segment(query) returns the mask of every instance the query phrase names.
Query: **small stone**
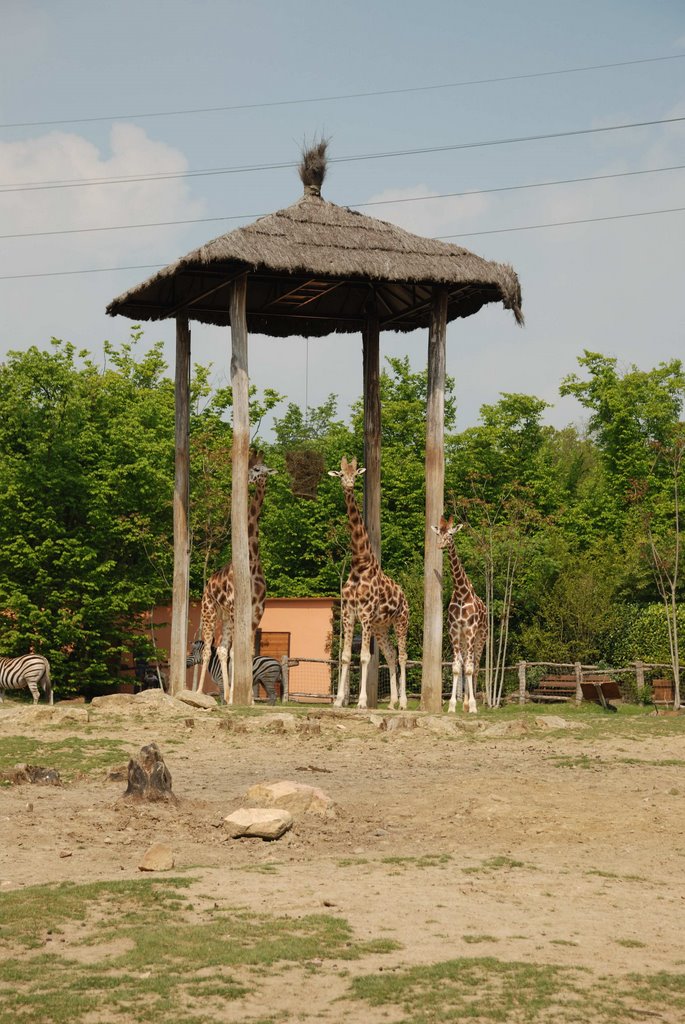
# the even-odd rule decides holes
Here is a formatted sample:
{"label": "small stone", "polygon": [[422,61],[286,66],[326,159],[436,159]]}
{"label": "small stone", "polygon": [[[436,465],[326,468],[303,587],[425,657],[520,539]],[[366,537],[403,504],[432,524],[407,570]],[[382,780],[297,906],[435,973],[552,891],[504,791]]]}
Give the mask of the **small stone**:
{"label": "small stone", "polygon": [[72,851],[68,850],[64,850],[60,851],[59,856],[61,859],[65,859],[71,857],[72,855]]}
{"label": "small stone", "polygon": [[175,862],[172,850],[167,844],[156,842],[145,853],[138,866],[139,871],[164,871],[171,870],[174,866]]}

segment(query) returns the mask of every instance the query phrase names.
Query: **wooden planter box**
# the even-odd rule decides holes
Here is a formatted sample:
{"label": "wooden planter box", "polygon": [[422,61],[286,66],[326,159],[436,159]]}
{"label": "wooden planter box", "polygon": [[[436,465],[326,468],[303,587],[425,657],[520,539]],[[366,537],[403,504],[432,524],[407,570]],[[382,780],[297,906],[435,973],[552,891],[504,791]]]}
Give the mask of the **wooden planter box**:
{"label": "wooden planter box", "polygon": [[652,687],[653,699],[655,703],[664,703],[673,704],[675,697],[675,691],[674,682],[669,679],[656,679],[652,681]]}

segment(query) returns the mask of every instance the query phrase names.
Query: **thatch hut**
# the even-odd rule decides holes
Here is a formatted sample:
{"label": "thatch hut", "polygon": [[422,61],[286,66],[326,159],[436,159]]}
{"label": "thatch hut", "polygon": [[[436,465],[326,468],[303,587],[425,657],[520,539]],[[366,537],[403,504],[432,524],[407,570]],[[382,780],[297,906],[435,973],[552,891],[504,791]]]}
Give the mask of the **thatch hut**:
{"label": "thatch hut", "polygon": [[320,143],[305,152],[299,169],[305,192],[295,204],[207,242],[112,301],[106,312],[140,321],[176,317],[176,477],[174,501],[174,543],[175,551],[171,663],[171,685],[176,690],[184,680],[188,597],[188,385],[190,361],[189,319],[231,327],[231,380],[233,388],[233,456],[232,545],[236,593],[236,632],[235,645],[236,697],[240,703],[249,701],[250,592],[246,518],[249,429],[248,398],[248,331],[276,337],[316,337],[335,332],[363,334],[366,464],[367,468],[365,513],[371,542],[380,556],[380,447],[379,334],[382,329],[405,332],[428,327],[428,404],[426,457],[426,514],[423,707],[432,711],[440,708],[442,624],[440,575],[441,559],[429,528],[443,512],[444,460],[443,442],[446,323],[474,314],[486,303],[500,302],[522,323],[520,285],[512,267],[485,260],[460,247],[420,236],[322,199],[326,144]]}

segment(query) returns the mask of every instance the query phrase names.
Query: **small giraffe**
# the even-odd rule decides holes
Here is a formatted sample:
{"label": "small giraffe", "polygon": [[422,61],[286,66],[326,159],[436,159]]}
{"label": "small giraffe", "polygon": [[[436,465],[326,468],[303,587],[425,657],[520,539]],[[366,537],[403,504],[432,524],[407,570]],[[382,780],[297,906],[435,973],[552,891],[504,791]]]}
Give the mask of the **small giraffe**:
{"label": "small giraffe", "polygon": [[346,505],[351,536],[352,562],[349,576],[342,590],[342,619],[344,631],[342,666],[335,705],[341,707],[349,701],[349,672],[355,619],[359,619],[362,628],[361,665],[361,678],[358,708],[367,708],[367,675],[370,658],[370,639],[375,637],[382,651],[390,671],[391,694],[389,708],[394,709],[398,700],[397,675],[397,657],[389,636],[390,629],[394,628],[398,647],[400,670],[399,707],[406,710],[406,645],[409,616],[407,601],[402,589],[383,572],[374,554],[354,496],[354,480],[366,470],[357,468],[356,457],[350,462],[343,456],[340,471],[329,471],[329,475],[341,478]]}
{"label": "small giraffe", "polygon": [[[452,690],[448,711],[454,713],[456,709],[457,692],[463,690],[463,707],[471,713],[477,712],[474,690],[474,678],[477,674],[488,631],[487,611],[483,602],[476,593],[458,556],[454,542],[454,535],[462,528],[463,524],[454,525],[452,516],[448,521],[441,517],[439,527],[431,526],[436,535],[439,549],[448,549],[453,582],[453,591],[448,610],[448,630],[453,649]],[[463,688],[462,672],[466,675],[467,687]]]}
{"label": "small giraffe", "polygon": [[[232,665],[229,685],[228,661],[233,642],[234,616],[234,584],[232,563],[228,563],[208,578],[202,597],[200,633],[204,643],[200,678],[198,688],[201,693],[212,650],[217,620],[221,621],[222,629],[221,638],[216,650],[221,666],[225,701],[231,705],[233,700],[233,676]],[[248,534],[252,613],[252,645],[254,650],[254,636],[263,616],[266,597],[266,586],[259,554],[259,520],[268,478],[275,470],[264,466],[262,452],[250,452],[249,469],[249,482],[255,484],[255,489],[248,512]]]}

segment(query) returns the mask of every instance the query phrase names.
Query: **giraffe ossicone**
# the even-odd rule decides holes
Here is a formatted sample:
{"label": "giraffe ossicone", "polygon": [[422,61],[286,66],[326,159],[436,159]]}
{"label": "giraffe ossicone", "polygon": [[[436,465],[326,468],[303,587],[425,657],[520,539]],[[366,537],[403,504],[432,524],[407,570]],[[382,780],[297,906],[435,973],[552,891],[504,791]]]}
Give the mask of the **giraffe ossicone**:
{"label": "giraffe ossicone", "polygon": [[[221,666],[225,702],[233,704],[233,664],[231,658],[230,681],[228,664],[233,644],[235,595],[232,563],[228,563],[209,577],[202,596],[200,634],[204,644],[201,671],[198,689],[202,691],[214,641],[217,619],[221,624],[221,636],[216,650]],[[254,648],[255,635],[263,616],[266,598],[266,586],[259,553],[259,519],[264,498],[268,477],[277,471],[265,466],[263,452],[251,450],[249,456],[248,480],[256,486],[248,509],[248,535],[252,614],[252,652]]]}
{"label": "giraffe ossicone", "polygon": [[[477,713],[474,684],[488,633],[488,620],[486,606],[476,593],[460,560],[454,542],[454,535],[463,527],[461,523],[455,525],[453,517],[447,520],[442,516],[438,527],[431,527],[436,534],[439,549],[448,549],[453,582],[453,590],[448,609],[448,631],[453,651],[452,676],[452,690],[447,712],[456,713],[457,697],[463,695],[463,707],[471,713]],[[466,688],[463,684],[464,674],[466,678]]]}
{"label": "giraffe ossicone", "polygon": [[[374,553],[354,495],[355,479],[366,471],[358,467],[356,457],[349,461],[343,456],[340,470],[330,470],[328,475],[340,478],[345,499],[351,538],[352,562],[348,578],[342,590],[342,606],[341,611],[344,635],[341,670],[335,704],[338,708],[349,703],[349,674],[355,621],[359,620],[362,628],[361,665],[361,676],[358,708],[367,708],[367,681],[371,637],[375,638],[384,656],[390,672],[391,694],[389,708],[394,709],[399,701],[400,710],[406,709],[406,646],[409,617],[407,600],[401,588],[383,572]],[[398,649],[398,658],[390,637],[391,628],[395,633]],[[400,670],[399,695],[397,683],[397,664],[399,658]]]}

